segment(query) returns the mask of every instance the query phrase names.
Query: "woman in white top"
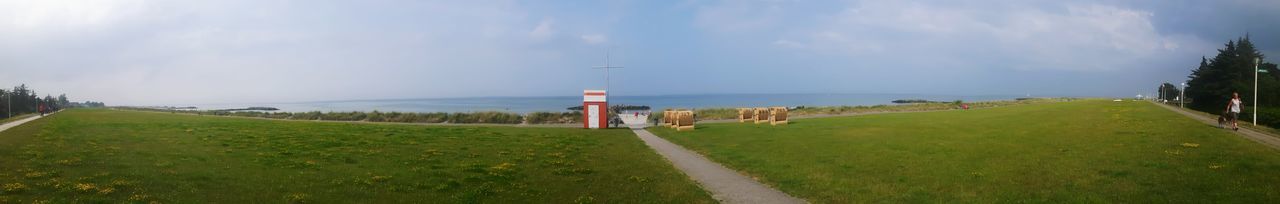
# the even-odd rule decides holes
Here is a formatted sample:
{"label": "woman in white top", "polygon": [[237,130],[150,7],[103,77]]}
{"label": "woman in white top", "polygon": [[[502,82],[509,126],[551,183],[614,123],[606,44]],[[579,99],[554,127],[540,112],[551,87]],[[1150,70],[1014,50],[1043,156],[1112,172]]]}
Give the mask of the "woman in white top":
{"label": "woman in white top", "polygon": [[1227,117],[1231,120],[1232,124],[1233,130],[1238,130],[1238,126],[1237,122],[1239,113],[1241,112],[1241,108],[1242,102],[1239,97],[1239,93],[1233,92],[1232,98],[1229,102],[1227,107],[1228,111]]}

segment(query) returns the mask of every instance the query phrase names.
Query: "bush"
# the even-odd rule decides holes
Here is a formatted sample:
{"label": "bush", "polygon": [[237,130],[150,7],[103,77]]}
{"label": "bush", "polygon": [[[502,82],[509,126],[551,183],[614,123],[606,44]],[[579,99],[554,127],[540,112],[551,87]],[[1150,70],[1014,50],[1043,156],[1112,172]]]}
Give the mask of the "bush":
{"label": "bush", "polygon": [[272,113],[268,113],[263,116],[263,117],[277,119],[288,119],[292,117],[293,115],[292,113],[286,112],[276,112]]}
{"label": "bush", "polygon": [[[1257,119],[1259,124],[1273,128],[1280,128],[1280,108],[1259,108]],[[1247,111],[1240,114],[1240,121],[1251,121],[1252,114],[1247,114],[1246,115]]]}
{"label": "bush", "polygon": [[530,124],[560,124],[577,123],[581,123],[583,119],[582,112],[578,111],[572,112],[536,112],[527,114],[526,121]]}
{"label": "bush", "polygon": [[362,112],[358,112],[352,111],[354,112],[329,112],[322,115],[321,118],[322,120],[341,121],[359,121],[363,120],[368,116]]}
{"label": "bush", "polygon": [[375,110],[367,114],[366,115],[365,121],[374,122],[384,122],[385,120],[384,115],[380,112]]}
{"label": "bush", "polygon": [[300,120],[317,120],[321,119],[323,115],[321,112],[317,111],[313,111],[311,112],[302,112],[294,114],[289,118],[287,119]]}
{"label": "bush", "polygon": [[523,122],[523,116],[514,113],[494,112],[475,112],[471,113],[453,113],[448,115],[448,123],[484,123],[507,124],[518,124]]}

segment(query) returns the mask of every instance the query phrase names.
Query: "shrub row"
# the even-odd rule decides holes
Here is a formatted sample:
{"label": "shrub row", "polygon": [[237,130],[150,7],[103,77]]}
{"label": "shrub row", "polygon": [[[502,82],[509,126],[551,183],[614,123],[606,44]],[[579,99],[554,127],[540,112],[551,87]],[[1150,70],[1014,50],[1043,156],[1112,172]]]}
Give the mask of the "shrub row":
{"label": "shrub row", "polygon": [[318,111],[304,112],[272,112],[250,111],[229,111],[213,110],[207,111],[185,110],[176,110],[140,107],[117,107],[118,109],[167,112],[225,116],[252,117],[295,120],[353,121],[415,123],[445,123],[468,124],[484,123],[493,124],[559,124],[582,123],[582,112],[536,112],[525,115],[505,112],[478,112],[456,113],[435,112],[427,113],[401,112],[382,112],[378,111],[366,112],[322,112]]}
{"label": "shrub row", "polygon": [[527,122],[531,124],[559,124],[578,123],[582,123],[583,119],[582,112],[575,111],[573,112],[538,112],[530,113],[525,116]]}

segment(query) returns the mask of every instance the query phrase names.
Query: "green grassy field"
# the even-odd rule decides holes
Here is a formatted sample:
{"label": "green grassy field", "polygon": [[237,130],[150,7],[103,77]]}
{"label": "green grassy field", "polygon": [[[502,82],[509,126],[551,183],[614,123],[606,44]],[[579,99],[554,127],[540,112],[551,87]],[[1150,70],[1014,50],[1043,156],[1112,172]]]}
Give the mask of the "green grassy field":
{"label": "green grassy field", "polygon": [[451,127],[408,125],[324,123],[297,121],[281,121],[94,109],[72,109],[0,133],[0,203],[31,203],[36,201],[71,202],[256,203],[640,203],[713,203],[711,197],[626,130],[589,130],[566,128]]}
{"label": "green grassy field", "polygon": [[775,126],[733,123],[717,124],[699,124],[695,131],[676,132],[666,128],[653,128],[654,133],[705,155],[729,167],[746,173],[789,194],[819,203],[906,202],[973,202],[1166,203],[1270,203],[1280,199],[1280,152],[1220,129],[1195,121],[1146,102],[1118,102],[1091,100],[1084,101],[1025,105],[977,110],[887,114],[795,120],[788,126]]}

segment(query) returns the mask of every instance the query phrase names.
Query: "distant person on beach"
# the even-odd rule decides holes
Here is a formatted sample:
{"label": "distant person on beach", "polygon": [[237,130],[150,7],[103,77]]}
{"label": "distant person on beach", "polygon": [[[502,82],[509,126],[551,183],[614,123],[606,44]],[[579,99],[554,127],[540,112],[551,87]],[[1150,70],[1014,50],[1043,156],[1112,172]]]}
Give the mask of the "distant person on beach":
{"label": "distant person on beach", "polygon": [[1239,93],[1233,92],[1232,97],[1228,104],[1227,109],[1227,118],[1231,121],[1232,125],[1232,129],[1238,131],[1238,122],[1237,124],[1239,113],[1241,112],[1241,108],[1242,102],[1239,97]]}

